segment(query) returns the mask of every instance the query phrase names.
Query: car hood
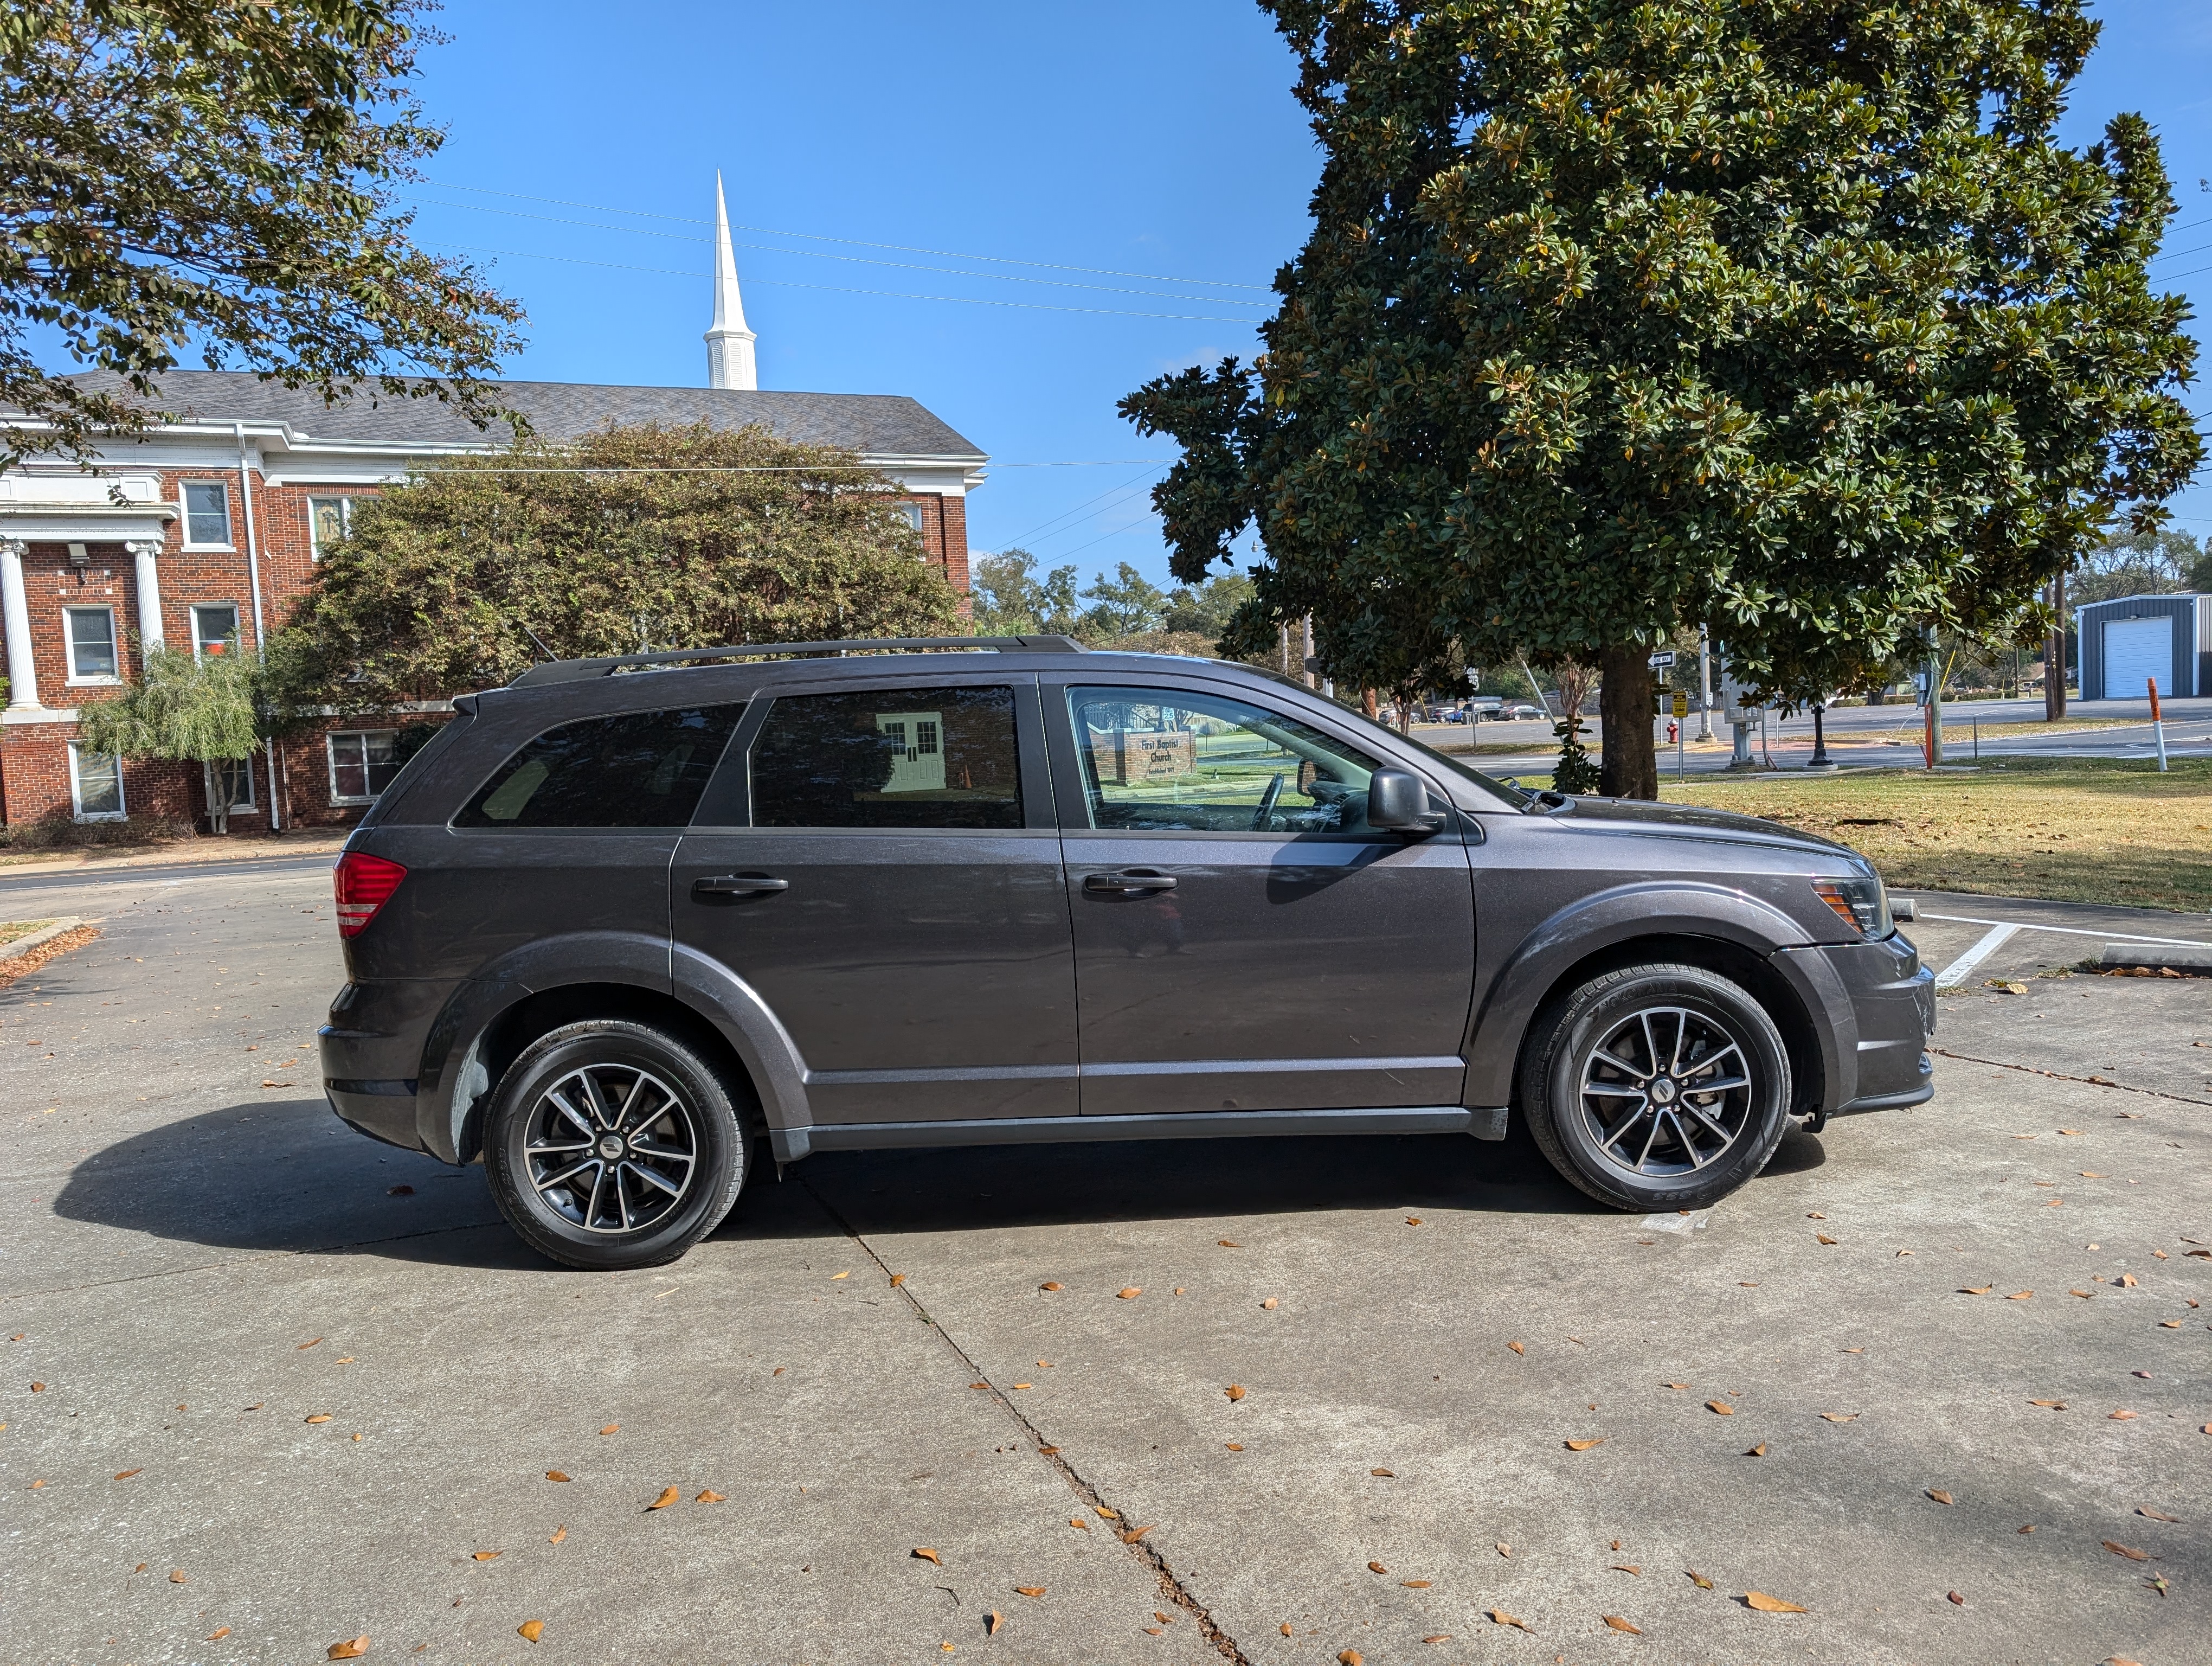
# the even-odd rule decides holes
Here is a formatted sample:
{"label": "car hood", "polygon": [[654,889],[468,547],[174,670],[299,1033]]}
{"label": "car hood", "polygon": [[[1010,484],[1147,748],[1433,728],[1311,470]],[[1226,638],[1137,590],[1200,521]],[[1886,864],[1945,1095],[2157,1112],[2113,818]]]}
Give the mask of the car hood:
{"label": "car hood", "polygon": [[1866,860],[1845,844],[1771,821],[1735,812],[1676,804],[1580,796],[1565,813],[1579,824],[1595,824],[1623,836],[1686,836],[1799,851],[1830,866],[1839,854],[1853,866],[1864,867]]}

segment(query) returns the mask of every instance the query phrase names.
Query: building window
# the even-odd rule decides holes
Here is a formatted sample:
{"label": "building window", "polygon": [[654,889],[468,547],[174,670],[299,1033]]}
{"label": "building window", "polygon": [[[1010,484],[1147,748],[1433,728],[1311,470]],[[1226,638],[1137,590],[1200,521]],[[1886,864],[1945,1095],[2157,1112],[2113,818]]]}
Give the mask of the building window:
{"label": "building window", "polygon": [[373,801],[397,775],[401,765],[397,755],[397,731],[335,732],[326,737],[330,773],[331,800],[333,804],[364,804]]}
{"label": "building window", "polygon": [[240,611],[235,604],[196,605],[191,608],[194,657],[205,654],[235,653],[240,635]]}
{"label": "building window", "polygon": [[113,756],[87,751],[73,742],[69,745],[73,810],[77,821],[122,819],[125,812],[119,761]]}
{"label": "building window", "polygon": [[[252,811],[255,806],[252,760],[248,758],[203,761],[204,785],[210,813],[220,818],[237,810]],[[227,796],[231,801],[226,806],[218,807],[220,801]]]}
{"label": "building window", "polygon": [[229,548],[232,543],[231,526],[227,483],[220,481],[188,481],[182,485],[185,515],[185,542],[188,547]]}
{"label": "building window", "polygon": [[352,498],[341,496],[318,496],[308,499],[308,509],[312,559],[319,560],[325,550],[349,534]]}
{"label": "building window", "polygon": [[895,506],[895,510],[916,533],[923,533],[925,530],[925,506],[918,502],[903,502]]}
{"label": "building window", "polygon": [[68,681],[71,684],[112,684],[119,680],[115,621],[112,610],[106,607],[64,607]]}

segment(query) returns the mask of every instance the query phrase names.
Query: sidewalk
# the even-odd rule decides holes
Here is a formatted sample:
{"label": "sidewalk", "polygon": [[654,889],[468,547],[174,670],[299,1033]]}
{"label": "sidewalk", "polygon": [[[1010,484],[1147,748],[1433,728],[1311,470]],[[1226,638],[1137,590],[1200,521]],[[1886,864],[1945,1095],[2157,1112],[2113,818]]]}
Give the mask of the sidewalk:
{"label": "sidewalk", "polygon": [[316,829],[306,832],[234,837],[194,837],[158,845],[138,847],[88,847],[14,853],[0,846],[0,878],[48,873],[125,869],[151,866],[214,864],[325,854],[335,855],[342,848],[350,829]]}

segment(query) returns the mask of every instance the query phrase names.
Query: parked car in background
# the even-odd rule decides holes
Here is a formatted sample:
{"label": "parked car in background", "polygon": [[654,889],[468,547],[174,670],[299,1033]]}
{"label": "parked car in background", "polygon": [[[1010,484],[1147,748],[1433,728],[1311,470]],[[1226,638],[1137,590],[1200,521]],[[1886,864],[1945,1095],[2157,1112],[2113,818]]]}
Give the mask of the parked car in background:
{"label": "parked car in background", "polygon": [[1500,708],[1496,714],[1501,721],[1522,721],[1540,719],[1546,715],[1540,708],[1524,703],[1515,703]]}
{"label": "parked car in background", "polygon": [[1226,662],[1085,651],[1065,637],[745,646],[538,665],[507,687],[470,696],[368,809],[336,865],[337,910],[348,977],[319,1035],[323,1085],[337,1116],[367,1134],[456,1164],[483,1161],[496,1204],[520,1237],[556,1262],[607,1270],[671,1261],[722,1220],[764,1157],[782,1166],[821,1150],[1249,1135],[1453,1133],[1498,1140],[1517,1115],[1565,1179],[1611,1207],[1639,1212],[1706,1206],[1759,1173],[1790,1124],[1929,1098],[1932,985],[1870,865],[1846,848],[1742,815],[1516,791],[1278,675]]}

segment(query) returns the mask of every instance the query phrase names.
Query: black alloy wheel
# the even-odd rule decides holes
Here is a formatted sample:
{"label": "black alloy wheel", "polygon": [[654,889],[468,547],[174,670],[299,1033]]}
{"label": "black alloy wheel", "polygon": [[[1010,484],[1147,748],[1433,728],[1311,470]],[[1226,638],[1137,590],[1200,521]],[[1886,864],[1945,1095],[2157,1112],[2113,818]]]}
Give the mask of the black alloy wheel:
{"label": "black alloy wheel", "polygon": [[744,1179],[745,1152],[739,1116],[726,1083],[690,1046],[650,1026],[611,1018],[569,1024],[535,1041],[506,1073],[496,1093],[487,1128],[484,1159],[496,1202],[516,1231],[542,1253],[571,1266],[604,1271],[650,1266],[677,1259],[726,1215]]}

